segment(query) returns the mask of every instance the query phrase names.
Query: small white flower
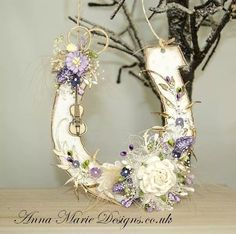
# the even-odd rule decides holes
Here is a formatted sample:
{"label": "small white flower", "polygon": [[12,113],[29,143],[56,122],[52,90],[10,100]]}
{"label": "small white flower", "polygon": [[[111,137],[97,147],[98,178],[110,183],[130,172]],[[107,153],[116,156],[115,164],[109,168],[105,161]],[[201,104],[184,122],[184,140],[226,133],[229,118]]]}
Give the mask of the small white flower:
{"label": "small white flower", "polygon": [[171,139],[173,139],[175,141],[180,137],[185,135],[184,132],[185,134],[185,129],[180,127],[181,126],[177,126],[171,125],[172,126],[168,128],[163,135],[163,139],[165,143],[166,142]]}
{"label": "small white flower", "polygon": [[77,50],[78,50],[77,46],[72,43],[69,43],[66,48],[68,52],[73,52]]}
{"label": "small white flower", "polygon": [[99,184],[97,188],[97,189],[99,192],[103,192],[105,194],[109,197],[114,198],[114,197],[112,194],[112,188],[114,184],[118,181],[120,174],[120,172],[123,166],[120,161],[116,161],[114,164],[106,163],[104,163],[101,167],[102,171],[102,175],[101,176],[97,181]]}
{"label": "small white flower", "polygon": [[170,160],[166,159],[165,159],[161,161],[159,157],[157,156],[153,156],[145,162],[145,165],[143,165],[138,169],[137,173],[137,177],[139,180],[139,184],[140,188],[144,193],[148,193],[152,194],[156,196],[160,196],[166,194],[172,187],[176,185],[177,180],[176,175],[174,172],[175,167]]}

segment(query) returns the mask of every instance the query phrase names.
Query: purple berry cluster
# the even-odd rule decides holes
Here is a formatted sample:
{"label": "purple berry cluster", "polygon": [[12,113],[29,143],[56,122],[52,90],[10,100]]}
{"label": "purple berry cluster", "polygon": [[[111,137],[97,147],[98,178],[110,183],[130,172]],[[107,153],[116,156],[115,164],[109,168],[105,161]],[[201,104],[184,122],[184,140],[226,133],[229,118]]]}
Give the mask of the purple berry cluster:
{"label": "purple berry cluster", "polygon": [[[124,157],[128,155],[126,154],[129,152],[125,151],[121,151],[120,154],[120,156]],[[132,144],[129,145],[129,150],[132,151],[133,151],[134,147],[134,145]]]}

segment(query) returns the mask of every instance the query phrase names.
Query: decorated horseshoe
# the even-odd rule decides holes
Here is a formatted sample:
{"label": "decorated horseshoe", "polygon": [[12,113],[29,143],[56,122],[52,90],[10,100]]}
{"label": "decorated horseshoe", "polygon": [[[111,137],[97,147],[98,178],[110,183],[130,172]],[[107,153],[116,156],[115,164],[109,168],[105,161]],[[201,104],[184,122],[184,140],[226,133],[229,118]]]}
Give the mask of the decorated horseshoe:
{"label": "decorated horseshoe", "polygon": [[[89,41],[89,46],[83,47],[76,45],[71,46],[65,50],[57,53],[52,60],[53,68],[57,67],[57,81],[58,85],[53,109],[52,122],[52,136],[54,144],[54,151],[58,158],[60,163],[58,167],[68,172],[70,177],[67,183],[72,182],[76,189],[80,186],[86,191],[100,198],[128,207],[135,203],[139,203],[143,208],[149,211],[169,210],[193,189],[192,184],[193,177],[191,173],[189,160],[195,136],[195,131],[191,107],[185,87],[177,68],[187,65],[178,46],[167,46],[164,53],[159,47],[146,49],[146,68],[153,80],[154,84],[160,95],[164,110],[162,114],[166,120],[165,126],[154,126],[147,129],[137,142],[133,142],[120,154],[122,159],[113,163],[100,163],[96,160],[97,152],[90,156],[81,141],[81,136],[85,129],[81,130],[82,116],[82,98],[85,91],[93,92],[88,89],[94,82],[94,75],[98,66],[98,54],[91,49]],[[78,131],[72,132],[70,128],[76,116]]]}

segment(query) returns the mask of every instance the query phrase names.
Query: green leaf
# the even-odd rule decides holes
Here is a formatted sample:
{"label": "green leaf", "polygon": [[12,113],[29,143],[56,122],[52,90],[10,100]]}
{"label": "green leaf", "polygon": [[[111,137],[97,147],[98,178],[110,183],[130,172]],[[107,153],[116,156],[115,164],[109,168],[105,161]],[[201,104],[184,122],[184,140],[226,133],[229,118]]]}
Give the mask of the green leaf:
{"label": "green leaf", "polygon": [[148,151],[151,152],[153,149],[154,151],[155,145],[155,141],[151,141],[147,146]]}
{"label": "green leaf", "polygon": [[175,144],[175,143],[174,139],[170,139],[169,138],[168,143],[170,146],[174,146]]}
{"label": "green leaf", "polygon": [[89,160],[85,160],[82,164],[82,168],[87,169],[89,165],[90,161]]}
{"label": "green leaf", "polygon": [[160,152],[159,157],[161,161],[164,160],[164,157]]}
{"label": "green leaf", "polygon": [[139,195],[141,198],[144,194],[145,193],[141,190],[140,189]]}
{"label": "green leaf", "polygon": [[172,107],[170,108],[175,108],[175,105],[167,98],[163,96],[162,98],[165,100],[167,106]]}
{"label": "green leaf", "polygon": [[131,190],[129,189],[131,188],[126,187],[125,190],[125,194],[129,194]]}
{"label": "green leaf", "polygon": [[169,89],[168,85],[161,83],[159,85],[163,90],[168,91]]}
{"label": "green leaf", "polygon": [[182,88],[181,87],[177,87],[176,90],[178,93],[182,92]]}
{"label": "green leaf", "polygon": [[177,173],[177,177],[180,183],[183,183],[185,181],[185,177],[180,173]]}
{"label": "green leaf", "polygon": [[125,178],[123,176],[119,176],[118,181],[120,182],[124,181]]}
{"label": "green leaf", "polygon": [[94,59],[98,58],[98,54],[95,52],[91,50],[88,52],[88,55],[89,57]]}
{"label": "green leaf", "polygon": [[166,195],[161,195],[160,198],[162,201],[166,202],[167,200]]}

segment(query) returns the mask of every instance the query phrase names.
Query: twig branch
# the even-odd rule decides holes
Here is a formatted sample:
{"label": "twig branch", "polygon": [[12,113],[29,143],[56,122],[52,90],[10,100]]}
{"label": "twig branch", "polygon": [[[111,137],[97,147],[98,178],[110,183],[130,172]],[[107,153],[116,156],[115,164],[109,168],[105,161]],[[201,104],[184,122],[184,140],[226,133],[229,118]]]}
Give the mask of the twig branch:
{"label": "twig branch", "polygon": [[129,26],[133,33],[134,37],[136,40],[139,47],[140,50],[141,48],[141,53],[144,55],[142,48],[143,50],[143,44],[142,46],[141,40],[138,35],[138,33],[134,24],[129,13],[127,9],[126,4],[124,4],[123,3],[122,8],[127,20],[128,20]]}
{"label": "twig branch", "polygon": [[191,36],[193,48],[194,56],[197,56],[199,53],[200,52],[198,40],[197,30],[196,23],[196,17],[195,13],[194,13],[190,15],[190,22]]}
{"label": "twig branch", "polygon": [[218,25],[218,26],[210,35],[207,39],[206,42],[206,44],[202,51],[202,57],[207,54],[212,45],[216,40],[218,37],[218,36],[221,32],[227,23],[230,21],[231,13],[229,10],[228,12],[226,12],[224,16],[223,16],[221,21]]}
{"label": "twig branch", "polygon": [[[180,47],[183,52],[185,57],[187,61],[190,61],[192,53],[192,49],[190,45],[190,42],[186,39],[185,32],[186,25],[188,24],[188,14],[181,9],[177,8],[171,8],[167,10],[167,14],[169,30],[169,37],[171,38],[175,38],[176,43],[179,44]],[[173,3],[173,1],[179,3],[181,2],[181,5],[186,8],[188,7],[188,0],[180,0],[182,1],[176,0],[167,0],[167,4]]]}
{"label": "twig branch", "polygon": [[121,83],[121,74],[123,70],[123,69],[132,68],[138,65],[138,64],[139,63],[135,62],[130,65],[124,65],[119,68],[117,82],[118,84]]}
{"label": "twig branch", "polygon": [[217,48],[221,38],[221,34],[220,33],[213,48],[206,61],[203,66],[201,70],[204,71],[211,58],[214,54],[216,49]]}
{"label": "twig branch", "polygon": [[[165,0],[159,0],[159,2],[155,8],[156,9],[160,8],[164,1]],[[156,13],[154,10],[148,18],[150,20]],[[150,11],[152,10],[150,9],[149,9]]]}
{"label": "twig branch", "polygon": [[[135,58],[140,62],[142,62],[141,58],[135,54],[134,54],[128,50],[124,49],[118,45],[114,44],[109,44],[108,47],[118,50],[127,54]],[[106,46],[105,45],[105,43],[99,42],[97,43],[100,45]]]}
{"label": "twig branch", "polygon": [[130,76],[131,75],[142,82],[144,85],[144,86],[149,87],[150,87],[150,86],[146,80],[136,74],[132,71],[129,71]]}
{"label": "twig branch", "polygon": [[113,19],[116,15],[125,2],[125,0],[120,0],[117,7],[112,14],[110,18],[111,19]]}
{"label": "twig branch", "polygon": [[189,9],[190,8],[184,7],[184,6],[180,4],[175,2],[170,2],[172,3],[167,3],[166,5],[162,7],[158,6],[153,8],[154,7],[152,7],[148,9],[154,13],[154,14],[157,13],[163,13],[167,11],[167,10],[174,9],[178,9],[188,14],[193,14],[194,11]]}
{"label": "twig branch", "polygon": [[116,5],[116,1],[111,2],[113,3],[103,3],[89,2],[88,5],[90,7],[108,7]]}
{"label": "twig branch", "polygon": [[228,9],[225,13],[218,25],[212,32],[206,40],[205,46],[203,48],[199,54],[199,56],[192,61],[191,64],[191,68],[195,70],[201,63],[202,62],[209,51],[214,44],[217,39],[221,33],[221,32],[225,26],[230,20],[231,16],[231,3]]}
{"label": "twig branch", "polygon": [[[128,10],[126,6],[125,1],[120,5],[122,6],[118,9],[122,8],[125,16],[128,22],[128,26],[130,30],[131,30],[133,34],[137,44],[139,47],[139,49],[142,49],[143,47],[142,42],[141,44],[141,39],[139,38],[138,33],[131,17],[131,15]],[[93,3],[88,3],[89,6],[96,7],[100,7],[103,5],[96,3],[97,4]],[[117,0],[113,0],[113,3],[112,4],[114,5],[118,3]],[[143,51],[141,50],[141,53],[144,55]],[[118,12],[117,10],[116,14]],[[112,5],[107,5],[110,6]],[[132,41],[132,38],[131,39]]]}

